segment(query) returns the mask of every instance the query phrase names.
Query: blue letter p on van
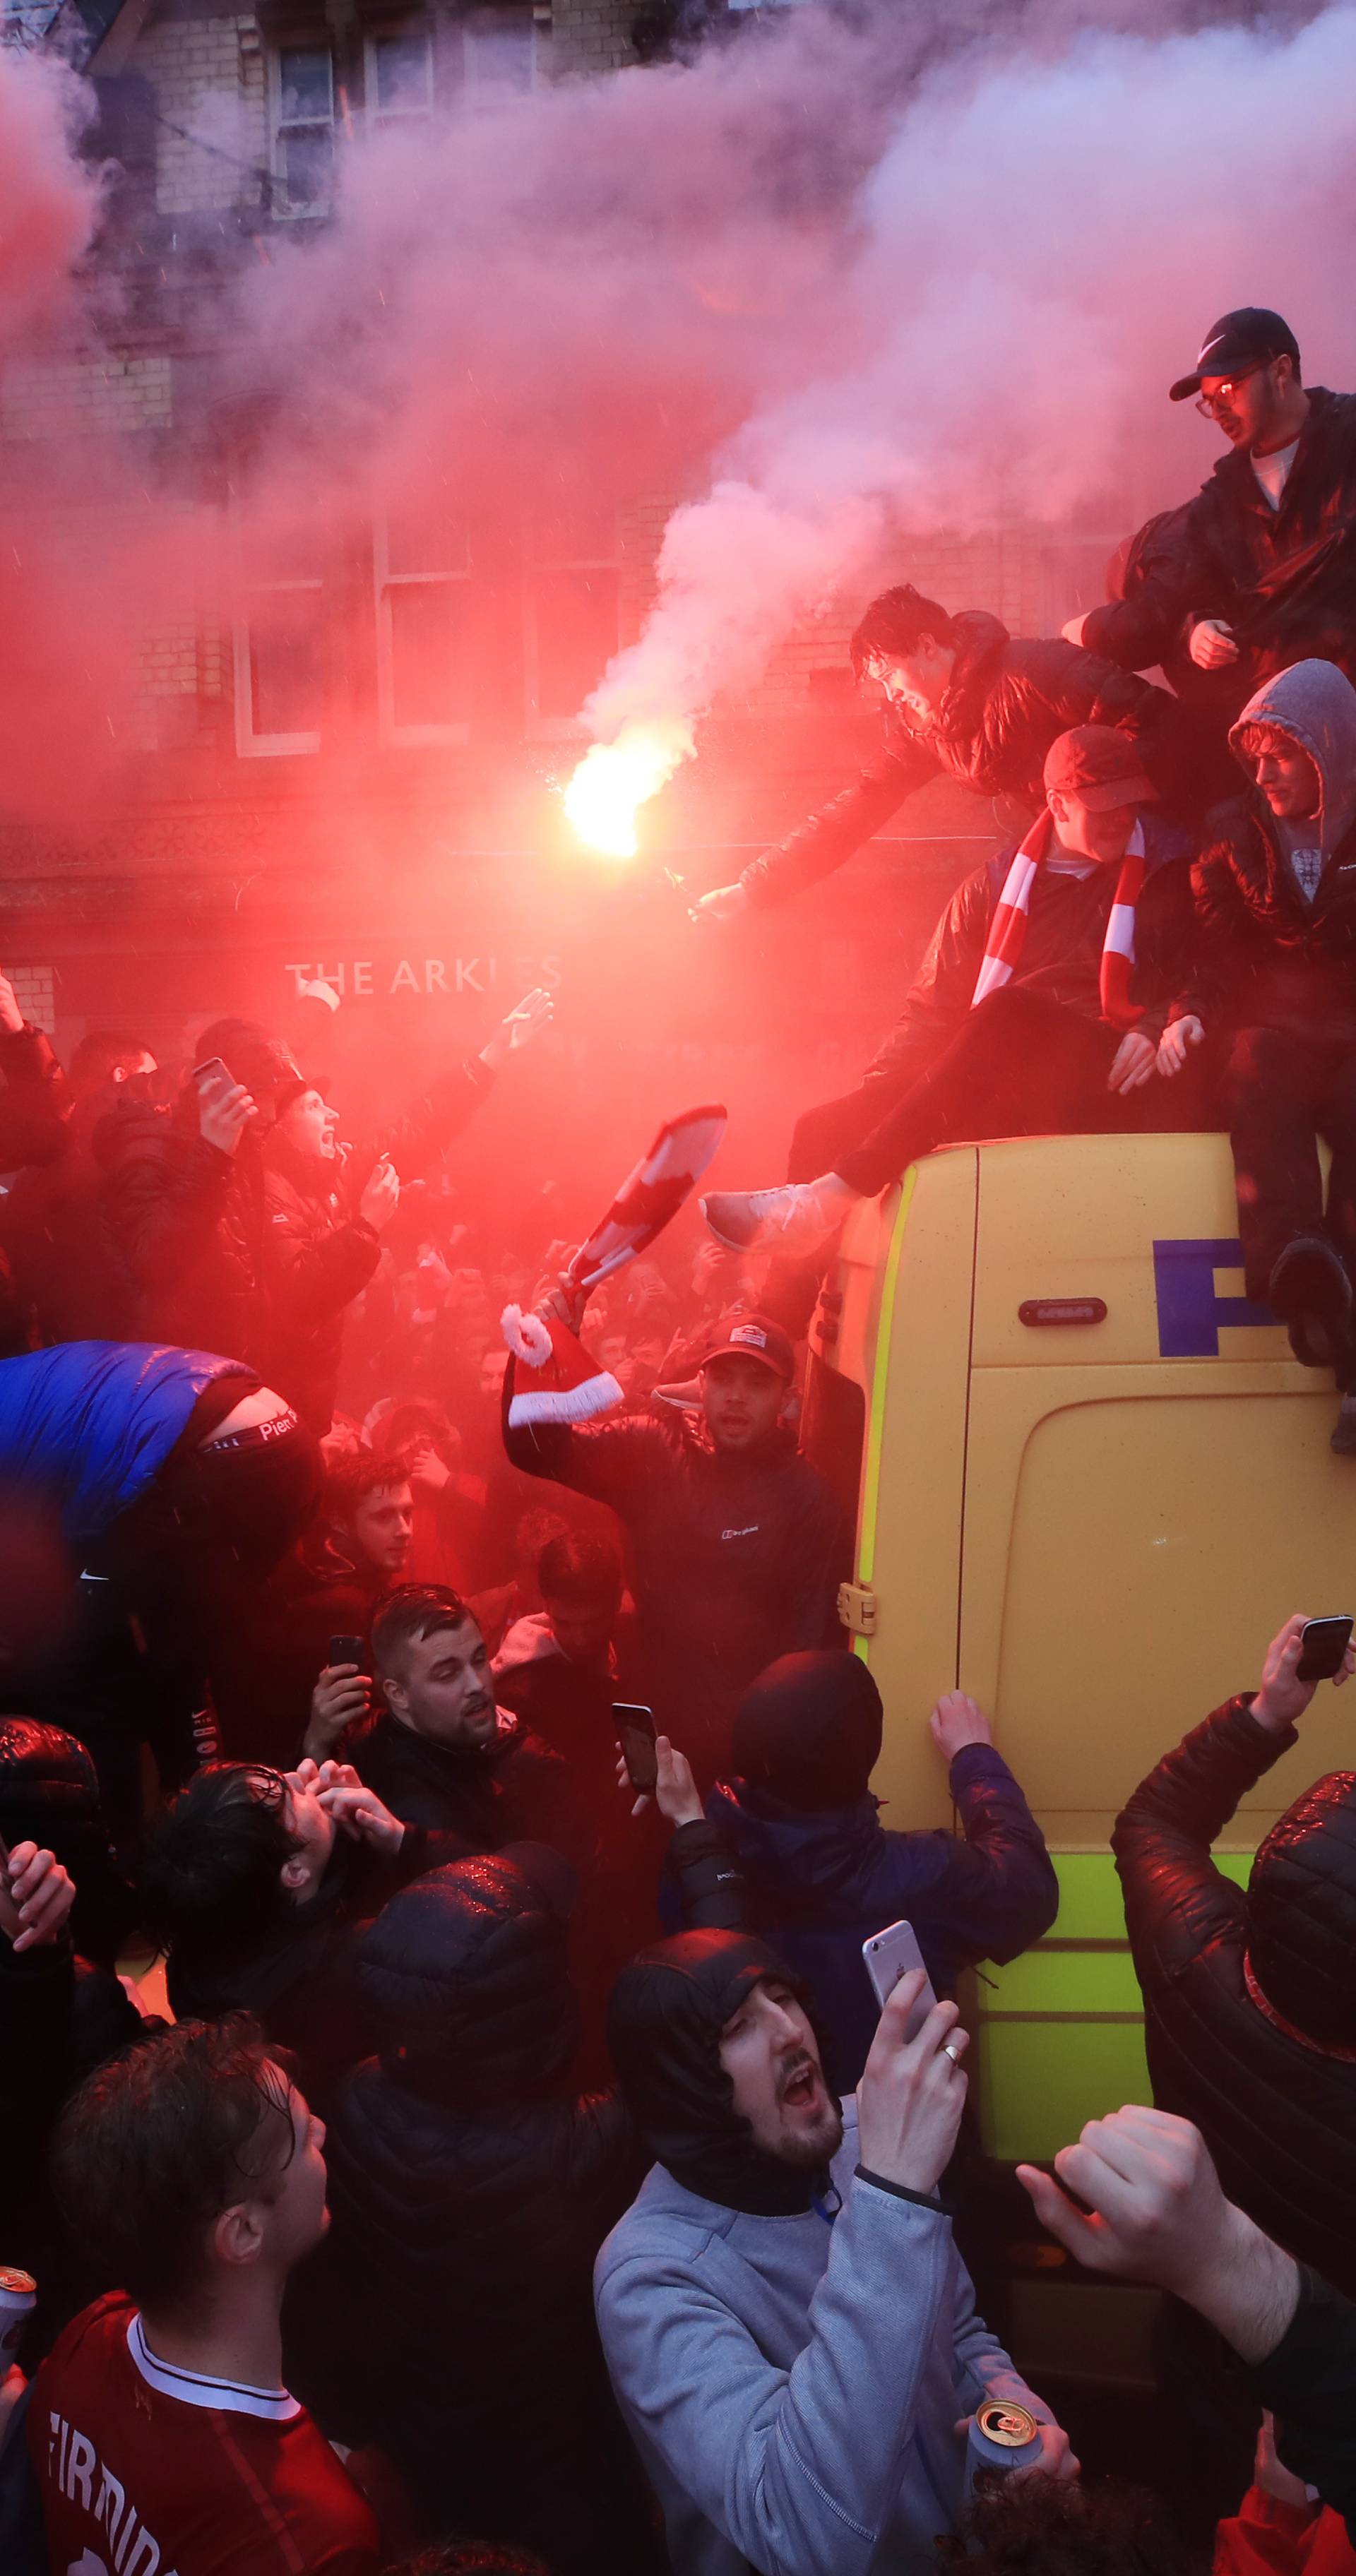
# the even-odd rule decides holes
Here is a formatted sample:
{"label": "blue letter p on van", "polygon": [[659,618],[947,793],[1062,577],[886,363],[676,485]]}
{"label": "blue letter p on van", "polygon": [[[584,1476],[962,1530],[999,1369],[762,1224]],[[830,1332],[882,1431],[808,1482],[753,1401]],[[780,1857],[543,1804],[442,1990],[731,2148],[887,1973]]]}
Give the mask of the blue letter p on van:
{"label": "blue letter p on van", "polygon": [[1269,1309],[1244,1297],[1219,1295],[1215,1286],[1216,1269],[1243,1267],[1242,1243],[1236,1238],[1154,1240],[1153,1251],[1160,1356],[1188,1358],[1218,1356],[1220,1327],[1274,1325],[1276,1320]]}

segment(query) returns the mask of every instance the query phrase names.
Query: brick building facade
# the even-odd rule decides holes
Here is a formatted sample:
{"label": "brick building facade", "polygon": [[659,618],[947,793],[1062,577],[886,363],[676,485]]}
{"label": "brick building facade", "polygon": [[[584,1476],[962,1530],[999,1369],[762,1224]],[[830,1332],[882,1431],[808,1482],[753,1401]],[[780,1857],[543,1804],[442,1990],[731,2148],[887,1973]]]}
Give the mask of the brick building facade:
{"label": "brick building facade", "polygon": [[[613,649],[639,630],[671,494],[656,493],[605,526],[574,518],[496,571],[494,623],[452,647],[462,569],[389,516],[338,564],[257,567],[228,547],[224,582],[160,622],[128,600],[126,654],[137,679],[134,707],[94,815],[58,832],[0,812],[0,957],[20,970],[64,1045],[95,1022],[132,1017],[162,1049],[181,1047],[192,1019],[243,1002],[267,1011],[296,963],[358,962],[390,926],[395,970],[408,950],[476,958],[504,913],[505,870],[541,876],[544,942],[563,896],[550,867],[563,845],[557,790],[583,743],[571,719]],[[121,0],[67,0],[30,0],[0,22],[14,43],[74,46],[100,97],[94,149],[117,167],[92,265],[117,284],[116,315],[83,350],[25,356],[0,374],[0,505],[21,506],[34,446],[75,435],[179,480],[186,508],[227,505],[238,422],[215,396],[210,314],[228,310],[216,292],[283,227],[323,226],[335,159],[356,123],[421,118],[465,86],[514,90],[612,72],[654,49],[665,0],[504,0],[486,7],[434,0],[416,17],[392,16],[375,0],[265,0],[258,14],[222,13],[219,0]],[[693,882],[715,882],[850,772],[873,736],[847,690],[843,648],[859,599],[838,601],[778,651],[760,688],[712,712],[702,752],[655,817],[655,839]],[[958,605],[990,605],[1016,629],[1045,631],[1097,593],[1110,534],[1054,544],[1042,531],[1013,527],[986,539],[915,538],[892,569]],[[989,818],[938,789],[906,823],[922,923],[950,873],[988,845]],[[348,602],[343,668],[330,667],[322,631],[333,581]]]}

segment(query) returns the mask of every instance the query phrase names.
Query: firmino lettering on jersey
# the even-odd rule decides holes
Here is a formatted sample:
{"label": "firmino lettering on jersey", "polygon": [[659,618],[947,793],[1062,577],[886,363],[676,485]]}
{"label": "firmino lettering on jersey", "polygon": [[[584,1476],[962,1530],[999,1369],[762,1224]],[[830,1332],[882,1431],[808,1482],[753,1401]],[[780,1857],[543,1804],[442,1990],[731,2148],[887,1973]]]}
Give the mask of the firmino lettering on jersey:
{"label": "firmino lettering on jersey", "polygon": [[[68,2500],[79,2503],[106,2532],[111,2556],[103,2576],[176,2576],[175,2570],[162,2568],[160,2547],[141,2522],[135,2507],[126,2498],[122,2484],[99,2459],[92,2441],[53,2411],[49,2415],[48,2471],[51,2478]],[[84,2564],[87,2576],[92,2576],[104,2564],[86,2551]]]}

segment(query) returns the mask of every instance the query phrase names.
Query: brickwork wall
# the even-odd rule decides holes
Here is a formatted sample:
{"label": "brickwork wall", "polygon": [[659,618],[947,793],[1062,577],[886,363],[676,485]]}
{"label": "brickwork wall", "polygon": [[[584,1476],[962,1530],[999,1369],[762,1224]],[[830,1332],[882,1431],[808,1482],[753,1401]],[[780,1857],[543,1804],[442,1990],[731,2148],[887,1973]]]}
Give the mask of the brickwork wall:
{"label": "brickwork wall", "polygon": [[629,33],[639,0],[552,0],[552,38],[548,57],[552,78],[604,73],[631,63],[635,59]]}
{"label": "brickwork wall", "polygon": [[163,215],[258,203],[261,189],[253,171],[267,167],[268,143],[264,58],[252,15],[187,20],[163,19],[150,25],[135,49],[134,66],[151,80],[163,123],[157,127],[157,207]]}
{"label": "brickwork wall", "polygon": [[123,357],[102,353],[87,358],[13,361],[0,376],[0,440],[40,439],[164,429],[172,418],[171,358],[154,354]]}
{"label": "brickwork wall", "polygon": [[55,976],[52,966],[30,965],[14,965],[7,970],[19,1006],[26,1021],[52,1036],[55,1026]]}

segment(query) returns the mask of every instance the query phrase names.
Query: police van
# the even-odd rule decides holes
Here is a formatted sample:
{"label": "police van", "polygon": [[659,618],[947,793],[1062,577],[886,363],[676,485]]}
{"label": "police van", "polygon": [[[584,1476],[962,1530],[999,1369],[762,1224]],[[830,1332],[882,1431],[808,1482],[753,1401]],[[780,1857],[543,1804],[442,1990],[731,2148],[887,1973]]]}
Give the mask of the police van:
{"label": "police van", "polygon": [[[839,1606],[885,1700],[885,1743],[874,1785],[890,1827],[952,1823],[945,1773],[926,1728],[936,1697],[958,1685],[981,1703],[1046,1835],[1061,1882],[1061,1911],[1050,1935],[1010,1967],[983,1971],[967,2010],[983,2143],[998,2158],[1047,2158],[1101,2110],[1149,2097],[1140,2005],[1108,1837],[1118,1810],[1143,1774],[1222,1699],[1257,1684],[1266,1643],[1293,1609],[1316,1615],[1356,1610],[1356,1461],[1328,1449],[1338,1400],[1329,1377],[1296,1364],[1281,1326],[1244,1297],[1231,1157],[1220,1134],[1028,1138],[942,1149],[908,1172],[898,1190],[855,1209],[814,1317],[804,1423],[808,1453],[857,1510],[856,1568]],[[1323,1691],[1292,1748],[1239,1811],[1216,1855],[1240,1879],[1271,1821],[1321,1772],[1353,1766],[1356,1696]]]}

